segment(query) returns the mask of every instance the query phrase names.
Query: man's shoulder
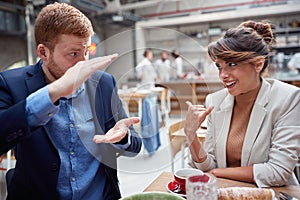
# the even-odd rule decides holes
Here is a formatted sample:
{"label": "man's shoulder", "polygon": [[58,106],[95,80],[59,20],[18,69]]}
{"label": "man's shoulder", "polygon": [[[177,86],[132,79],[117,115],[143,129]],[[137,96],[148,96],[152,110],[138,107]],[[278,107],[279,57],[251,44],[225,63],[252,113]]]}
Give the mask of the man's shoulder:
{"label": "man's shoulder", "polygon": [[12,69],[8,69],[4,71],[0,72],[3,77],[8,78],[14,78],[30,76],[38,72],[39,67],[39,63],[38,63],[34,65],[25,66],[17,68]]}

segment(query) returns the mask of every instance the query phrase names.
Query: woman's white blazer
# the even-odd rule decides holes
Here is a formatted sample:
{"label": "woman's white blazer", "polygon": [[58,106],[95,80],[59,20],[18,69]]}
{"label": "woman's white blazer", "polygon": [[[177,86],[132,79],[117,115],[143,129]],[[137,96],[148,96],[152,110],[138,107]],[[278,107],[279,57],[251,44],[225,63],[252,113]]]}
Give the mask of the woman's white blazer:
{"label": "woman's white blazer", "polygon": [[[242,149],[241,162],[241,166],[253,166],[254,179],[258,187],[263,187],[299,184],[293,172],[295,166],[298,161],[300,150],[300,89],[296,87],[277,80],[269,79],[267,80],[263,79],[261,88],[259,92],[251,113]],[[207,96],[206,103],[206,107],[215,106],[212,112],[207,119],[207,134],[204,146],[208,154],[208,158],[202,163],[195,163],[196,167],[204,171],[207,171],[214,168],[226,168],[226,145],[234,103],[234,97],[228,93],[227,89],[223,89]]]}

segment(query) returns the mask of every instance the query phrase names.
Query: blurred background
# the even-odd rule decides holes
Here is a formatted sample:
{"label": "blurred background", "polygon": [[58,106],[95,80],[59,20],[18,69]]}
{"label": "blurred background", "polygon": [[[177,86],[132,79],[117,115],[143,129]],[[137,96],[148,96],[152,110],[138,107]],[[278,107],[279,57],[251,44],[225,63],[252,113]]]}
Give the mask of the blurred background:
{"label": "blurred background", "polygon": [[[271,64],[264,76],[275,78],[300,87],[300,73],[290,71],[287,64],[293,56],[300,51],[300,0],[212,0],[208,1],[202,0],[58,0],[77,7],[89,17],[93,23],[95,34],[92,39],[92,45],[90,49],[90,57],[105,55],[113,53],[119,53],[120,57],[104,70],[115,76],[120,91],[127,92],[133,87],[137,87],[140,81],[136,74],[136,66],[142,60],[145,49],[150,49],[153,53],[153,62],[160,58],[161,51],[166,51],[169,55],[169,60],[173,63],[171,52],[176,49],[183,61],[182,76],[178,77],[172,77],[167,81],[156,82],[156,86],[162,86],[167,89],[167,96],[159,98],[160,103],[164,102],[162,109],[162,117],[166,122],[161,128],[161,140],[162,144],[154,156],[148,157],[143,154],[133,160],[119,160],[122,170],[120,172],[123,195],[145,188],[155,176],[149,172],[149,177],[144,174],[147,167],[156,169],[155,174],[170,168],[170,162],[162,164],[162,160],[170,156],[165,147],[169,147],[168,125],[185,118],[182,114],[186,109],[185,101],[188,100],[194,103],[203,103],[207,94],[223,87],[219,82],[217,72],[208,58],[207,53],[207,45],[222,36],[227,29],[235,26],[246,20],[267,20],[273,24],[277,41],[272,51]],[[0,0],[0,71],[35,63],[38,59],[35,50],[33,29],[35,18],[43,6],[56,1],[48,0]],[[133,101],[129,99],[127,103],[127,111],[133,115],[137,113],[140,99]],[[138,176],[128,175],[128,170],[134,172],[141,170],[143,175],[142,179]],[[131,187],[128,183],[134,181],[140,182],[139,187]],[[1,184],[0,193],[5,191],[5,186]]]}

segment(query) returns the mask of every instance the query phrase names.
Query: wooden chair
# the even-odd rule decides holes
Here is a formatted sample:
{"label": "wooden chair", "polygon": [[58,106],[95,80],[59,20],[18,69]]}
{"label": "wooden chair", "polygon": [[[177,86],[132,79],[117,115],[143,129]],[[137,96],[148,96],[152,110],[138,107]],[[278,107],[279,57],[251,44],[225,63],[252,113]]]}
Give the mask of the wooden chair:
{"label": "wooden chair", "polygon": [[176,132],[183,128],[185,124],[185,120],[182,120],[180,121],[170,125],[169,128],[169,136],[171,152],[171,162],[172,172],[174,172],[174,161],[176,155],[180,150],[181,152],[181,160],[182,166],[183,168],[184,158],[184,148],[186,145],[186,141],[185,137],[179,136],[181,137],[175,136],[172,134]]}

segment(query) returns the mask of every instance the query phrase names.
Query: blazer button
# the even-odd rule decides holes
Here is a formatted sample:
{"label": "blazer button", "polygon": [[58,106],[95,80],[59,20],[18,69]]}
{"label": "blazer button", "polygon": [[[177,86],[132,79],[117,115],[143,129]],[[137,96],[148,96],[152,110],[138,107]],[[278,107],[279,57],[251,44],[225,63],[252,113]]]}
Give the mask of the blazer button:
{"label": "blazer button", "polygon": [[52,163],[51,168],[52,171],[57,171],[58,169],[58,165],[56,163]]}

